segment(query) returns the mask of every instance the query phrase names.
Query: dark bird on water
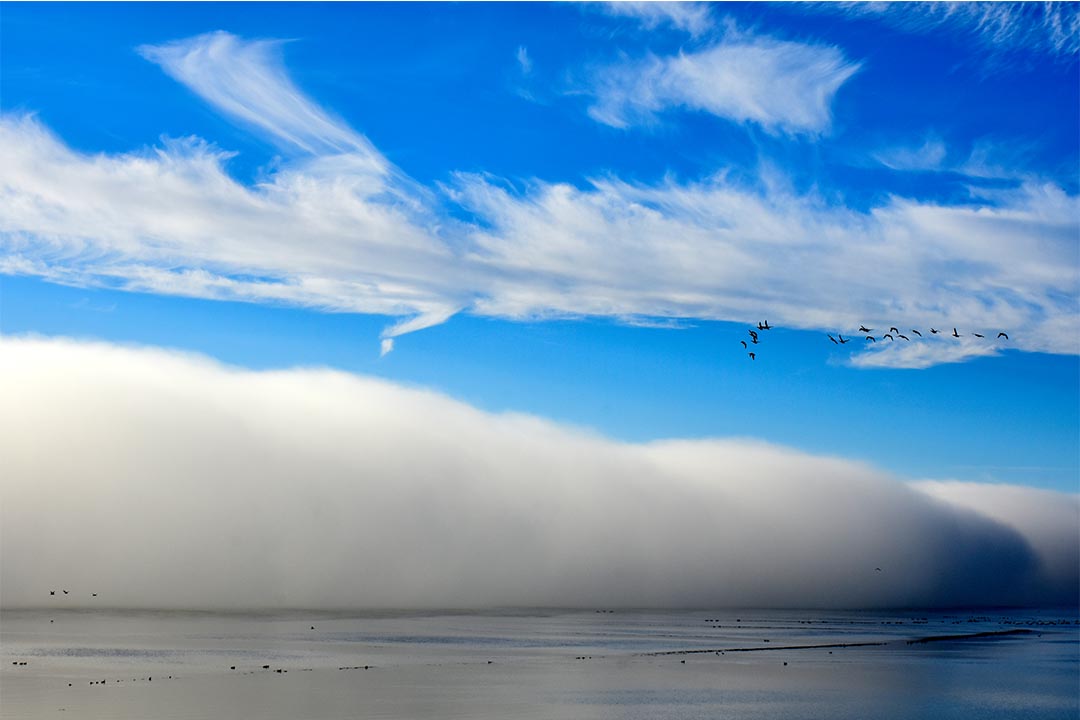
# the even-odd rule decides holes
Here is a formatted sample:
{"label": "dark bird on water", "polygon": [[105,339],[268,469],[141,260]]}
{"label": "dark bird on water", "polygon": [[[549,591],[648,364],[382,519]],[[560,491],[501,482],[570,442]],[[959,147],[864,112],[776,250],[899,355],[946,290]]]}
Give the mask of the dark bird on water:
{"label": "dark bird on water", "polygon": [[859,331],[861,332],[868,333],[872,331],[873,329],[865,327],[864,325],[860,325]]}
{"label": "dark bird on water", "polygon": [[956,328],[954,326],[952,336],[957,338],[961,336],[958,333]]}
{"label": "dark bird on water", "polygon": [[911,331],[912,333],[917,335],[920,337],[922,337],[922,333],[917,330],[913,329]]}
{"label": "dark bird on water", "polygon": [[1004,332],[999,332],[996,338],[1000,338],[1004,337],[1005,339],[1009,339],[1009,336]]}

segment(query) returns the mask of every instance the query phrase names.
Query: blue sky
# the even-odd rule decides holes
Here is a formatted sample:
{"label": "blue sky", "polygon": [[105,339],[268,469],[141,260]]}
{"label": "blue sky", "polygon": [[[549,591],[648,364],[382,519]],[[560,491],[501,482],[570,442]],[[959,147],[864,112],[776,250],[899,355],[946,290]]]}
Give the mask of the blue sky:
{"label": "blue sky", "polygon": [[[1076,6],[885,6],[561,4],[127,4],[59,5],[4,3],[0,57],[0,331],[188,349],[251,369],[322,365],[438,390],[481,409],[534,414],[631,442],[668,438],[751,437],[816,453],[865,461],[905,478],[1005,482],[1076,492],[1080,475],[1080,242],[1077,207],[1080,124]],[[740,343],[765,318],[772,324],[751,361]],[[858,340],[841,348],[828,340],[839,333]],[[881,338],[895,324],[910,341]],[[864,322],[878,342],[862,340]]]}

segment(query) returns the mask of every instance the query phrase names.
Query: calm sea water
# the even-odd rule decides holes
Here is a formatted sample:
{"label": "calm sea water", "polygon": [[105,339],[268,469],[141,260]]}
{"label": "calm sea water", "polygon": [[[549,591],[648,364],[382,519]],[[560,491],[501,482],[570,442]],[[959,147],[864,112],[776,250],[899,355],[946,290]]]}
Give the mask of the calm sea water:
{"label": "calm sea water", "polygon": [[[446,718],[507,719],[860,718],[1048,718],[1076,720],[1080,715],[1080,621],[1075,610],[878,613],[863,612],[719,611],[670,612],[522,611],[459,613],[231,613],[19,610],[0,613],[0,717],[135,720],[251,719],[282,720]],[[1019,630],[1031,632],[910,643],[921,638]]]}

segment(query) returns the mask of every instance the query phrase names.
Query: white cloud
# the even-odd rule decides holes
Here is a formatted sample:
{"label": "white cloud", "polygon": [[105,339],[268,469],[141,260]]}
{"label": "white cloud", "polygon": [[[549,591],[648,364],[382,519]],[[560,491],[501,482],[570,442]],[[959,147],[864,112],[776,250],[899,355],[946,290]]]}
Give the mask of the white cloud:
{"label": "white cloud", "polygon": [[929,137],[917,148],[898,146],[882,149],[872,155],[876,160],[890,169],[899,170],[941,170],[947,153],[946,144],[938,137]]}
{"label": "white cloud", "polygon": [[317,155],[346,153],[362,159],[372,173],[386,172],[387,162],[365,138],[331,116],[297,88],[288,77],[279,57],[280,41],[247,41],[221,30],[157,46],[143,45],[138,50],[147,59],[159,64],[165,72],[227,115],[269,133],[272,138]]}
{"label": "white cloud", "polygon": [[4,608],[41,603],[49,587],[92,588],[104,601],[121,606],[188,607],[432,607],[510,605],[602,606],[909,606],[1077,601],[1077,567],[1061,561],[1077,537],[1076,496],[1014,488],[1006,501],[985,504],[980,490],[916,489],[861,463],[810,455],[750,440],[669,441],[643,445],[622,444],[529,416],[487,414],[446,397],[369,378],[316,369],[256,372],[221,366],[202,357],[104,344],[9,338],[0,342],[0,448],[5,462],[0,482],[0,600]]}
{"label": "white cloud", "polygon": [[[952,207],[895,198],[867,214],[830,206],[818,198],[795,194],[781,186],[748,188],[719,177],[693,185],[636,186],[609,179],[586,189],[536,183],[526,195],[514,195],[478,176],[460,176],[452,197],[482,218],[485,227],[446,225],[427,211],[388,200],[339,162],[330,171],[318,161],[290,165],[252,189],[238,184],[225,173],[221,153],[198,143],[176,143],[142,154],[88,156],[73,152],[32,119],[0,120],[0,148],[7,162],[0,168],[0,270],[80,285],[105,285],[167,294],[292,304],[329,310],[384,314],[407,318],[386,331],[387,338],[442,322],[458,310],[498,317],[569,316],[688,318],[746,321],[769,317],[774,324],[811,329],[855,328],[859,324],[960,327],[964,331],[1007,331],[1016,349],[1077,353],[1077,200],[1054,185],[1029,184],[989,194],[970,206]],[[926,345],[916,364],[936,361]],[[905,355],[878,355],[866,364]],[[954,347],[939,359],[958,359]]]}
{"label": "white cloud", "polygon": [[733,37],[699,51],[667,57],[651,56],[643,60],[631,60],[601,68],[594,73],[589,91],[597,99],[588,112],[597,121],[617,127],[654,122],[659,114],[674,109],[701,111],[742,123],[755,123],[770,132],[821,134],[828,130],[831,123],[830,104],[839,87],[858,70],[858,64],[849,62],[836,47],[809,45],[763,37]]}
{"label": "white cloud", "polygon": [[[1009,333],[1011,349],[1080,353],[1078,198],[1034,177],[1009,190],[972,189],[968,205],[951,206],[894,197],[867,212],[857,212],[790,189],[778,173],[765,173],[754,187],[720,175],[692,184],[631,185],[612,177],[582,188],[534,181],[525,193],[511,194],[490,178],[463,174],[441,192],[477,217],[476,225],[449,220],[428,191],[407,180],[343,125],[314,123],[303,144],[316,149],[353,142],[354,150],[302,157],[277,168],[255,186],[243,186],[226,173],[227,153],[197,139],[173,140],[137,153],[90,155],[73,150],[34,118],[7,114],[0,121],[0,273],[35,275],[59,282],[199,297],[289,304],[334,311],[386,314],[399,319],[382,334],[384,354],[397,336],[445,321],[456,311],[499,317],[594,316],[657,322],[685,319],[769,321],[795,328],[849,331],[859,326],[960,327],[962,332]],[[207,94],[222,109],[235,102],[266,118],[276,134],[298,136],[290,115],[274,110],[283,96],[310,105],[265,57],[267,49],[215,34],[174,45],[232,68]],[[855,357],[856,365],[920,367],[986,353],[987,347],[967,343],[914,345]],[[286,86],[268,91],[265,111],[256,104],[265,95],[245,89],[237,68],[248,68],[257,85],[279,78]],[[196,87],[210,71],[200,63],[192,76]],[[315,107],[303,113],[328,118]],[[188,57],[176,48],[164,56]]]}
{"label": "white cloud", "polygon": [[654,30],[665,25],[687,32],[696,38],[714,28],[715,22],[708,4],[696,2],[643,2],[626,0],[617,2],[606,2],[593,6],[611,15],[636,18],[647,30]]}
{"label": "white cloud", "polygon": [[931,496],[960,507],[970,509],[1004,524],[1023,534],[1038,555],[1045,574],[1052,577],[1075,578],[1073,584],[1080,584],[1080,534],[1076,531],[1080,524],[1080,500],[1077,496],[1013,485],[960,482],[925,481],[912,484],[915,488]]}
{"label": "white cloud", "polygon": [[[633,186],[613,180],[598,182],[588,191],[564,185],[538,185],[525,197],[513,195],[479,177],[462,175],[460,200],[486,220],[489,227],[473,236],[474,260],[491,268],[490,291],[475,304],[477,313],[519,317],[549,313],[604,315],[616,314],[770,321],[791,327],[852,329],[865,322],[872,327],[956,327],[995,338],[1000,329],[1010,333],[1010,348],[1068,353],[1080,352],[1080,324],[1076,311],[1080,274],[1077,262],[1077,200],[1053,185],[1030,185],[995,193],[981,204],[964,207],[941,206],[897,198],[868,214],[830,206],[814,196],[798,196],[777,186],[761,191],[735,186],[721,178],[697,185]],[[862,364],[919,366],[984,354],[987,348],[964,342],[957,344],[912,343],[912,350],[871,355]]]}
{"label": "white cloud", "polygon": [[943,30],[956,33],[963,39],[976,41],[991,51],[1014,51],[1046,53],[1064,58],[1073,57],[1080,51],[1080,15],[1074,3],[1061,2],[1015,3],[966,2],[854,2],[850,3],[815,3],[811,7],[828,12],[844,12],[860,16],[869,16],[908,32],[942,34]]}
{"label": "white cloud", "polygon": [[444,273],[454,254],[436,234],[440,224],[417,203],[407,204],[386,193],[386,184],[369,174],[367,160],[349,155],[315,158],[286,165],[260,185],[245,187],[227,176],[222,153],[198,141],[172,141],[160,148],[126,155],[83,155],[70,149],[33,119],[7,116],[0,120],[0,146],[6,161],[0,169],[0,234],[3,251],[0,269],[78,284],[103,284],[167,294],[286,303],[331,310],[389,314],[446,314],[446,308],[461,306],[459,278]]}
{"label": "white cloud", "polygon": [[533,67],[532,61],[525,46],[519,46],[516,53],[516,58],[522,74],[527,76],[532,73]]}

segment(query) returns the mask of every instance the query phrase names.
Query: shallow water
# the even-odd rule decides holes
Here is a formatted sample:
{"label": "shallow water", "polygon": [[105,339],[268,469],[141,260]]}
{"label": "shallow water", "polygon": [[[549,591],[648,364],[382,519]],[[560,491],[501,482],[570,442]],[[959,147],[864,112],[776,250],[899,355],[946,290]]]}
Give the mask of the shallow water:
{"label": "shallow water", "polygon": [[[74,718],[122,720],[401,718],[537,719],[738,718],[1080,718],[1080,622],[1075,611],[986,611],[934,613],[806,612],[745,610],[680,612],[516,611],[461,613],[227,613],[85,610],[13,610],[0,613],[0,718]],[[909,644],[917,638],[1018,630],[1026,633]]]}

